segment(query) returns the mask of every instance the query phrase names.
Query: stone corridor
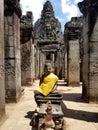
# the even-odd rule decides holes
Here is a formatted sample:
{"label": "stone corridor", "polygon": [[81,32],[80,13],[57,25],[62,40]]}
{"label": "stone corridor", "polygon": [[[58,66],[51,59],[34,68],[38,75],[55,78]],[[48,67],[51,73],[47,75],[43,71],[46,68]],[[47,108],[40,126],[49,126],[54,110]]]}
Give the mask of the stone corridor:
{"label": "stone corridor", "polygon": [[[27,126],[26,130],[27,129],[31,129],[28,123],[30,119],[24,114],[35,109],[34,103],[33,92],[35,86],[38,86],[38,81],[43,73],[43,67],[45,63],[51,63],[53,68],[54,73],[58,76],[60,80],[64,80],[66,82],[66,86],[58,86],[64,92],[64,96],[63,103],[66,121],[68,130],[74,128],[77,130],[81,124],[81,129],[88,129],[97,130],[98,114],[98,51],[98,0],[84,0],[78,3],[77,5],[82,15],[79,17],[73,17],[65,24],[63,33],[61,29],[61,24],[59,20],[55,17],[55,13],[52,5],[50,1],[48,0],[43,4],[43,8],[41,12],[41,17],[33,25],[33,12],[27,11],[25,15],[22,14],[22,10],[20,4],[20,0],[0,0],[0,124],[2,121],[3,117],[6,117],[5,123],[2,127],[2,130],[6,129],[13,130],[18,128],[22,130],[23,128],[20,127]],[[82,88],[80,83],[80,82],[82,82]],[[80,125],[77,124],[80,123]]]}

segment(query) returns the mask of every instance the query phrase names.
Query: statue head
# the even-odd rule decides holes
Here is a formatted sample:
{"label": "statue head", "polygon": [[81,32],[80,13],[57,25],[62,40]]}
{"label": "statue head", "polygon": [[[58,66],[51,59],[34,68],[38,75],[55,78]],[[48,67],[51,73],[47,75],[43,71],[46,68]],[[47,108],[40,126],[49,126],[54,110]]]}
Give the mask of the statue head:
{"label": "statue head", "polygon": [[53,71],[51,63],[45,63],[44,66],[44,74],[48,74]]}

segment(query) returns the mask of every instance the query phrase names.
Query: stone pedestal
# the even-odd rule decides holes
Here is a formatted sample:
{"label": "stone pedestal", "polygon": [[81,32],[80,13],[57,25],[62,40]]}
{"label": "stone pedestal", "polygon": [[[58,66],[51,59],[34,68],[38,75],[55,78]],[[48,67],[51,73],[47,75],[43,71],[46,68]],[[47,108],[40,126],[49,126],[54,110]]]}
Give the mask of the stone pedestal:
{"label": "stone pedestal", "polygon": [[4,80],[5,80],[4,73],[5,69],[4,71],[4,23],[3,14],[4,16],[3,12],[4,8],[3,7],[3,0],[1,0],[0,3],[0,119],[4,116],[5,112],[5,84]]}

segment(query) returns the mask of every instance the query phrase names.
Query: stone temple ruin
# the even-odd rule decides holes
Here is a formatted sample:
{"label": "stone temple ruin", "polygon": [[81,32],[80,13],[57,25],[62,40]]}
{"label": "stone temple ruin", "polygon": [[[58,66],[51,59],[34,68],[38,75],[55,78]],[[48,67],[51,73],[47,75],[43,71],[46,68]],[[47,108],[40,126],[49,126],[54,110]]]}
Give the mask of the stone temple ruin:
{"label": "stone temple ruin", "polygon": [[61,26],[59,20],[55,16],[51,2],[47,0],[43,5],[43,9],[41,13],[41,17],[36,22],[33,26],[33,12],[27,11],[26,15],[22,15],[22,11],[20,5],[20,0],[0,0],[0,119],[6,114],[5,107],[6,102],[17,102],[21,97],[23,93],[22,86],[29,86],[33,84],[34,80],[39,79],[42,74],[43,70],[43,66],[45,62],[51,62],[54,69],[55,74],[57,74],[60,78],[67,82],[67,85],[77,86],[78,87],[81,80],[82,84],[82,92],[81,97],[88,103],[92,102],[94,103],[98,103],[98,44],[98,8],[98,0],[84,0],[78,3],[78,7],[83,15],[80,17],[74,17],[66,23],[65,22],[64,35],[61,30]]}
{"label": "stone temple ruin", "polygon": [[35,62],[36,66],[35,71],[36,77],[40,77],[42,75],[43,69],[43,64],[46,62],[51,62],[54,68],[55,73],[59,76],[59,74],[62,68],[62,61],[63,63],[62,59],[61,54],[62,56],[63,40],[61,29],[61,27],[60,23],[56,17],[55,19],[53,8],[50,2],[51,1],[48,1],[44,4],[43,9],[41,13],[41,18],[39,19],[38,20],[35,24],[34,28],[35,34],[35,40],[34,44],[35,42],[36,52],[36,60]]}

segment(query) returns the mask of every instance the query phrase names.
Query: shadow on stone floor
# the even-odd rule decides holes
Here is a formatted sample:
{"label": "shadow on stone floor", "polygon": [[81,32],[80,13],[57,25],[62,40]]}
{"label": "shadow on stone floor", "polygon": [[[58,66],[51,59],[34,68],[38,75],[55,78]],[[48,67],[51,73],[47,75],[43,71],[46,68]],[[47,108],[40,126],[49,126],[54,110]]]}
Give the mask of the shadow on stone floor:
{"label": "shadow on stone floor", "polygon": [[28,111],[24,117],[27,118],[31,119],[33,114],[34,114],[34,111]]}
{"label": "shadow on stone floor", "polygon": [[84,102],[82,98],[82,95],[79,93],[64,93],[63,96],[63,100],[65,101],[69,101],[80,102]]}
{"label": "shadow on stone floor", "polygon": [[[71,118],[75,119],[82,120],[89,122],[93,122],[98,123],[98,113],[94,112],[90,112],[86,111],[82,110],[84,111],[80,110],[68,109],[64,103],[62,103],[62,109],[65,117]],[[81,93],[64,93],[63,96],[63,101],[70,101],[75,103],[80,102],[81,103],[85,103],[82,98],[82,97]]]}
{"label": "shadow on stone floor", "polygon": [[[27,118],[31,119],[30,120],[31,122],[32,116],[34,113],[34,111],[28,111],[24,117]],[[39,130],[37,128],[39,127],[37,126],[32,126],[30,124],[29,122],[29,124],[31,127],[31,130]]]}

